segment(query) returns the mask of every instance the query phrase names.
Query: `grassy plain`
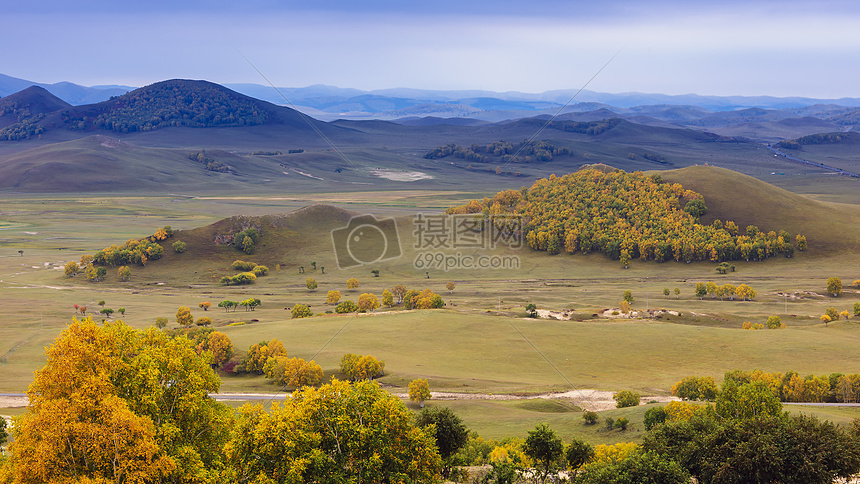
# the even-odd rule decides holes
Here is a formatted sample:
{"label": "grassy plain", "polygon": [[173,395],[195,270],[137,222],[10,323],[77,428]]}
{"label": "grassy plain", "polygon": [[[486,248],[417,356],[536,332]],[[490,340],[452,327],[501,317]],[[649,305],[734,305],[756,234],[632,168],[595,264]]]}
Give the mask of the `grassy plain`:
{"label": "grassy plain", "polygon": [[[214,307],[207,312],[218,329],[227,333],[240,353],[253,343],[274,338],[282,340],[291,356],[317,359],[328,376],[336,376],[340,355],[353,351],[385,359],[387,375],[380,382],[398,392],[413,378],[430,378],[432,390],[477,393],[533,393],[576,389],[633,390],[652,395],[667,394],[674,381],[691,374],[717,377],[731,369],[794,370],[801,374],[860,373],[860,323],[854,319],[823,326],[817,318],[828,306],[849,310],[860,298],[860,290],[847,286],[858,278],[858,249],[851,250],[858,228],[849,224],[857,219],[857,196],[842,190],[840,200],[851,204],[824,204],[828,218],[813,221],[813,227],[843,227],[827,234],[809,234],[811,250],[761,262],[736,262],[737,272],[718,276],[712,263],[634,262],[628,271],[599,254],[550,256],[525,249],[505,253],[520,257],[520,268],[505,270],[431,270],[429,275],[413,266],[416,257],[410,215],[418,211],[429,213],[490,193],[479,192],[397,191],[384,192],[266,194],[204,197],[128,195],[57,196],[7,195],[0,205],[0,289],[5,321],[0,327],[0,392],[22,392],[44,361],[43,349],[74,316],[73,304],[126,308],[125,321],[138,328],[151,326],[157,316],[173,317],[179,305],[191,306],[199,317],[198,302],[258,297],[264,304],[254,312],[226,312]],[[201,231],[191,231],[235,214],[262,215],[287,212],[317,202],[328,202],[358,213],[398,217],[404,257],[372,266],[382,272],[376,279],[367,266],[337,270],[326,220],[311,220],[295,234],[276,239],[269,248],[250,256],[229,248],[199,252],[206,239]],[[563,403],[532,400],[494,401],[477,399],[429,403],[451,406],[485,438],[523,435],[538,422],[548,422],[563,434],[581,433],[595,443],[639,440],[644,407],[606,411],[605,416],[628,416],[634,423],[630,432],[607,432],[582,425],[579,410]],[[193,241],[186,254],[173,254],[168,242],[165,258],[144,268],[132,267],[132,281],[119,283],[111,270],[106,281],[95,284],[63,277],[62,264],[105,246],[148,235],[163,224],[181,230],[177,238]],[[339,289],[347,300],[367,291],[378,294],[396,284],[435,290],[449,303],[444,310],[355,316],[326,315],[325,292]],[[696,281],[748,283],[759,292],[754,302],[699,300],[693,294]],[[613,320],[593,316],[617,305],[628,288],[635,295],[634,309],[662,307],[682,314],[654,320]],[[272,271],[252,286],[224,287],[216,283],[235,258],[266,263]],[[279,390],[262,377],[224,375],[222,391],[272,392]],[[572,311],[573,321],[524,319],[523,306],[531,301],[544,309]],[[780,315],[788,328],[778,331],[743,331],[743,321],[762,322],[773,314]],[[296,303],[310,304],[318,317],[292,321],[285,309]],[[847,287],[842,298],[825,295],[825,279],[839,275]],[[842,422],[857,414],[855,410],[809,409],[816,414]],[[766,217],[768,208],[760,198],[748,207],[758,217]],[[353,294],[344,287],[348,277],[358,277],[362,286]],[[303,284],[308,275],[317,279],[320,288],[311,293]],[[663,296],[663,288],[681,288],[681,298]],[[846,242],[828,243],[827,235],[848,237]],[[448,280],[457,284],[452,295],[444,287]],[[312,260],[327,271],[311,270]],[[244,326],[226,326],[241,320]]]}

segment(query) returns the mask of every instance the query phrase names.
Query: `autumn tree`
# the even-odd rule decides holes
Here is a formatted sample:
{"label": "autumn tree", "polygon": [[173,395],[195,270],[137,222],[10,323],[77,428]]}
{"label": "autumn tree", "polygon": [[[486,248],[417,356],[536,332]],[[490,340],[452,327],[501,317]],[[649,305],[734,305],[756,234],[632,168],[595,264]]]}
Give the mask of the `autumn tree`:
{"label": "autumn tree", "polygon": [[358,279],[354,278],[349,278],[346,282],[347,288],[353,291],[359,287],[359,283]]}
{"label": "autumn tree", "polygon": [[431,394],[428,380],[424,379],[415,379],[410,382],[408,386],[408,395],[410,400],[414,402],[418,402],[422,409],[424,406],[424,401],[431,399]]}
{"label": "autumn tree", "polygon": [[310,317],[314,315],[309,306],[302,304],[295,304],[291,310],[291,318],[296,319]]}
{"label": "autumn tree", "polygon": [[393,294],[387,289],[385,289],[382,294],[381,303],[386,306],[390,308],[391,308],[394,302],[393,299]]}
{"label": "autumn tree", "polygon": [[318,285],[317,281],[313,278],[307,278],[306,281],[306,286],[308,290],[313,291],[317,289]]}
{"label": "autumn tree", "polygon": [[854,316],[860,316],[860,302],[856,302],[853,307],[853,310]]}
{"label": "autumn tree", "polygon": [[264,367],[269,358],[280,356],[287,357],[287,352],[282,343],[278,339],[273,339],[269,341],[264,341],[250,346],[248,350],[244,365],[247,372],[252,373],[263,374]]}
{"label": "autumn tree", "polygon": [[705,296],[708,292],[706,283],[702,282],[697,282],[695,288],[695,294],[701,301]]}
{"label": "autumn tree", "polygon": [[403,302],[404,297],[407,292],[407,288],[403,285],[395,285],[392,289],[392,291],[393,295],[397,297],[398,299],[397,303],[399,304]]}
{"label": "autumn tree", "polygon": [[804,251],[807,247],[807,241],[805,236],[798,234],[796,237],[796,246],[799,251]]}
{"label": "autumn tree", "polygon": [[327,296],[326,303],[329,304],[337,304],[341,297],[341,295],[340,291],[334,290],[330,291],[328,291]]}
{"label": "autumn tree", "polygon": [[195,321],[196,326],[207,327],[212,324],[212,319],[208,317],[204,316],[199,318]]}
{"label": "autumn tree", "polygon": [[222,332],[216,331],[212,331],[196,348],[199,352],[208,351],[211,355],[210,364],[219,367],[228,362],[234,356],[234,348],[229,336]]}
{"label": "autumn tree", "polygon": [[359,382],[355,384],[335,380],[319,388],[307,387],[282,404],[274,404],[269,413],[260,405],[242,407],[240,411],[233,439],[225,448],[225,453],[236,469],[235,482],[354,482],[358,483],[433,482],[437,481],[441,463],[432,432],[415,426],[411,413],[400,400],[372,382]]}
{"label": "autumn tree", "polygon": [[313,360],[307,363],[304,359],[296,357],[289,358],[285,355],[280,355],[269,358],[264,366],[264,373],[266,377],[271,379],[281,386],[297,388],[312,385],[317,385],[322,382],[324,374],[320,365]]}
{"label": "autumn tree", "polygon": [[176,321],[180,326],[184,326],[186,327],[190,326],[194,323],[194,319],[192,314],[190,308],[185,306],[182,306],[178,308],[176,315]]}
{"label": "autumn tree", "polygon": [[208,311],[209,307],[211,307],[211,302],[202,302],[198,304],[198,307],[204,310],[204,311]]}
{"label": "autumn tree", "polygon": [[370,293],[366,293],[359,296],[358,301],[358,306],[361,311],[364,312],[372,311],[378,308],[380,304],[377,298],[374,294]]}
{"label": "autumn tree", "polygon": [[456,286],[455,283],[451,282],[448,282],[446,285],[446,289],[448,289],[450,294],[453,294],[453,292]]}
{"label": "autumn tree", "polygon": [[166,317],[161,316],[156,318],[155,323],[155,327],[159,329],[162,329],[167,326],[168,322],[168,318]]}
{"label": "autumn tree", "polygon": [[833,295],[833,297],[837,297],[841,295],[843,286],[840,278],[836,277],[831,277],[827,279],[827,292]]}
{"label": "autumn tree", "polygon": [[663,289],[663,293],[667,298],[668,301],[670,294],[670,289],[668,287]]}
{"label": "autumn tree", "polygon": [[76,261],[72,261],[65,264],[64,269],[64,274],[68,277],[74,277],[80,270],[80,269]]}
{"label": "autumn tree", "polygon": [[757,291],[751,287],[745,284],[741,284],[736,288],[734,292],[744,300],[751,300],[756,297]]}
{"label": "autumn tree", "polygon": [[679,287],[675,287],[677,288],[674,288],[674,294],[676,295],[676,299],[678,299],[681,293],[681,291]]}
{"label": "autumn tree", "polygon": [[16,421],[14,442],[9,446],[12,481],[18,483],[54,482],[218,482],[228,466],[221,452],[228,439],[232,411],[209,396],[218,392],[220,383],[206,361],[198,357],[189,339],[168,337],[165,333],[153,329],[137,331],[121,322],[98,325],[89,318],[69,325],[46,351],[48,363],[37,372],[28,392],[29,402],[26,413]]}
{"label": "autumn tree", "polygon": [[378,360],[374,357],[370,355],[359,355],[350,353],[343,355],[340,364],[340,372],[352,381],[367,380],[371,380],[384,375],[384,361]]}

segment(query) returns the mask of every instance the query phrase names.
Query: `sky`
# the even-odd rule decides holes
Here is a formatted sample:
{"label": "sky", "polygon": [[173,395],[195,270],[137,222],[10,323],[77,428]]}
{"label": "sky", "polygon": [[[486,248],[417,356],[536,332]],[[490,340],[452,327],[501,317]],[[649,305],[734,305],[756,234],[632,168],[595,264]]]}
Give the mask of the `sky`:
{"label": "sky", "polygon": [[799,1],[724,0],[720,2],[604,0],[584,2],[577,0],[518,1],[504,0],[348,0],[332,1],[246,0],[151,0],[144,2],[93,0],[3,0],[0,35],[0,73],[41,83],[68,81],[87,86],[113,84],[140,86],[171,78],[203,79],[219,83],[268,83],[264,77],[280,88],[323,84],[367,90],[403,87],[422,89],[538,92],[580,88],[609,93],[639,92],[672,94],[801,96],[829,99],[860,96],[860,3],[845,0]]}

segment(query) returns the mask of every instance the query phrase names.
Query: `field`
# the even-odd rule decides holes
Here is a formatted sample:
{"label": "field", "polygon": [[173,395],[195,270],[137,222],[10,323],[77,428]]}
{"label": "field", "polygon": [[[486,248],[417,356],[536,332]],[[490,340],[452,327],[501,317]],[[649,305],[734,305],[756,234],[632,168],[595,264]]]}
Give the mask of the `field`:
{"label": "field", "polygon": [[[228,334],[239,352],[262,340],[280,338],[291,356],[316,359],[329,377],[337,376],[340,356],[349,352],[371,354],[386,361],[385,387],[400,394],[412,378],[429,378],[432,390],[473,394],[471,398],[427,403],[454,407],[470,427],[489,439],[523,435],[538,422],[547,422],[567,436],[576,432],[596,443],[639,440],[644,433],[640,419],[647,407],[601,411],[604,416],[628,416],[633,422],[630,432],[607,432],[582,425],[581,407],[563,399],[491,400],[488,395],[631,389],[663,399],[673,383],[688,375],[712,375],[718,380],[731,369],[793,370],[805,374],[860,373],[860,324],[854,319],[823,325],[818,318],[828,306],[847,311],[860,299],[860,289],[849,286],[858,274],[860,215],[856,191],[838,190],[839,203],[808,202],[828,194],[818,191],[803,198],[751,180],[744,191],[759,194],[738,200],[696,168],[663,175],[669,181],[681,181],[714,200],[712,218],[742,212],[736,219],[768,229],[788,228],[792,233],[809,228],[810,249],[789,259],[775,258],[760,262],[735,261],[736,272],[719,276],[713,263],[634,262],[627,271],[601,254],[551,256],[526,249],[501,251],[519,259],[519,268],[492,270],[418,270],[412,263],[420,254],[413,235],[412,214],[433,213],[491,192],[416,190],[387,191],[194,196],[129,194],[74,196],[9,195],[0,203],[0,292],[6,322],[0,326],[1,392],[23,392],[44,360],[43,350],[74,315],[73,304],[127,309],[123,320],[137,328],[150,327],[158,315],[173,320],[178,306],[191,306],[196,318],[204,314],[196,304],[211,300],[214,327]],[[120,283],[110,267],[107,280],[96,284],[63,275],[63,264],[102,247],[149,234],[169,224],[190,247],[185,254],[176,254],[165,244],[165,257],[145,268],[132,267],[132,280]],[[342,210],[397,218],[403,256],[389,261],[339,271],[332,249],[329,230],[343,226]],[[397,284],[439,292],[447,303],[446,309],[408,312],[384,308],[371,315],[327,315],[326,291],[338,290],[352,300],[365,292],[379,293]],[[287,229],[271,236],[254,256],[208,244],[214,229],[205,227],[237,214],[252,216],[284,213],[316,203],[336,204],[284,219]],[[696,281],[752,285],[759,293],[753,302],[695,298]],[[250,286],[226,287],[217,284],[236,258],[267,264],[271,273]],[[625,290],[633,291],[633,310],[664,308],[681,314],[645,320],[603,317],[603,310],[617,307]],[[224,375],[221,391],[274,393],[282,390],[261,377]],[[213,306],[223,299],[239,300],[257,296],[263,305],[252,312],[226,312]],[[526,318],[524,306],[530,302],[542,309],[570,312],[571,321]],[[788,328],[777,331],[743,331],[744,321],[763,322],[771,315],[780,315]],[[803,409],[844,424],[860,412],[848,409]],[[288,309],[297,303],[310,304],[316,317],[291,321]],[[839,299],[826,295],[825,279],[840,276],[846,288]],[[347,278],[358,277],[361,285],[354,294],[344,287]],[[312,292],[305,287],[305,277],[315,277],[320,287]],[[680,288],[681,296],[664,297],[663,288]],[[444,286],[449,280],[457,285],[451,294]],[[797,217],[812,212],[812,220]]]}

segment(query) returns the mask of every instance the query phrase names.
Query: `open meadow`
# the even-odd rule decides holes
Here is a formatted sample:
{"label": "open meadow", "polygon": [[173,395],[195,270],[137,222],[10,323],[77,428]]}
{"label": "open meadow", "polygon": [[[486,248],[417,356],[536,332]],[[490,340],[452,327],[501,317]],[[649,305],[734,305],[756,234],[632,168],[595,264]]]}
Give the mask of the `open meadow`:
{"label": "open meadow", "polygon": [[[509,269],[417,268],[422,253],[414,231],[414,213],[439,214],[442,209],[487,196],[489,192],[388,191],[201,196],[157,195],[10,195],[0,205],[0,291],[5,321],[0,327],[0,392],[23,393],[44,361],[44,349],[76,314],[75,305],[86,306],[97,320],[100,300],[109,308],[126,310],[121,319],[137,329],[152,326],[158,316],[167,317],[174,328],[177,308],[189,305],[195,317],[210,316],[214,328],[227,334],[240,355],[253,343],[278,338],[290,355],[319,362],[327,378],[338,377],[340,357],[346,353],[370,354],[385,361],[385,376],[378,381],[390,391],[401,394],[413,378],[428,378],[432,391],[470,394],[454,400],[429,401],[428,405],[449,405],[486,439],[520,435],[546,421],[566,438],[573,432],[595,443],[639,440],[644,433],[641,416],[650,406],[610,410],[583,399],[541,399],[543,393],[630,390],[665,400],[675,382],[688,375],[712,376],[720,381],[725,372],[737,369],[806,374],[860,373],[860,316],[824,325],[819,318],[828,307],[851,311],[860,293],[851,283],[859,278],[860,202],[848,184],[834,203],[817,204],[818,219],[797,221],[784,203],[803,204],[817,194],[767,202],[768,196],[750,201],[740,219],[770,229],[786,228],[795,233],[809,229],[810,248],[789,258],[775,257],[759,262],[735,261],[736,271],[718,275],[712,262],[632,262],[628,270],[599,253],[550,255],[527,248],[502,250],[497,253],[517,259],[519,266]],[[100,248],[149,235],[166,224],[174,228],[176,240],[188,242],[188,251],[175,254],[166,241],[164,257],[144,267],[133,266],[130,281],[120,281],[111,266],[104,282],[65,277],[62,266]],[[329,231],[342,227],[345,215],[366,213],[396,218],[402,256],[378,263],[339,270]],[[439,293],[446,303],[444,309],[407,311],[383,307],[372,314],[337,315],[326,301],[327,291],[339,290],[345,299],[355,300],[362,293],[380,294],[398,284]],[[215,228],[205,228],[228,217],[284,214],[317,203],[327,203],[283,219],[283,230],[262,234],[256,253],[250,255],[211,243]],[[752,302],[695,297],[696,282],[748,284],[759,292]],[[278,393],[284,390],[261,376],[222,374],[222,392]],[[222,286],[218,280],[235,272],[229,264],[238,259],[266,264],[270,273],[247,286]],[[631,430],[609,432],[582,425],[581,412],[590,405],[606,416],[631,418]],[[626,290],[633,292],[633,311],[661,309],[672,311],[649,318],[612,317]],[[252,297],[262,301],[254,311],[229,311],[216,307],[221,300],[241,300]],[[803,409],[843,424],[860,413],[853,409]],[[762,323],[773,314],[781,317],[786,329],[751,331],[741,329],[744,322]],[[569,315],[569,320],[528,318],[524,307],[532,302],[540,309]],[[844,293],[836,299],[825,293],[827,277],[841,277]],[[314,317],[291,320],[289,309],[296,304],[310,305]],[[713,207],[732,205],[734,211],[743,201],[725,194]],[[663,175],[694,184],[705,179],[684,173]],[[361,284],[354,292],[346,287],[346,279],[355,277]],[[308,276],[318,281],[315,291],[305,287]],[[533,398],[491,399],[499,394]],[[207,312],[197,307],[204,300],[213,304]]]}

